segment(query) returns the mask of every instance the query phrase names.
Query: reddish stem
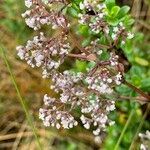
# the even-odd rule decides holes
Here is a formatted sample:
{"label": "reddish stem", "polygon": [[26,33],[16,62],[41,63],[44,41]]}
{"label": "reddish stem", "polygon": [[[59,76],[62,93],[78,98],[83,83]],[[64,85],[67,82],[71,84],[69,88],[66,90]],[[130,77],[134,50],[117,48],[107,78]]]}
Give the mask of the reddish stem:
{"label": "reddish stem", "polygon": [[81,52],[86,54],[87,55],[91,54],[90,53],[82,47],[80,43],[77,41],[80,40],[76,38],[75,35],[73,35],[70,31],[69,34],[73,42],[73,43]]}
{"label": "reddish stem", "polygon": [[87,56],[79,54],[74,54],[71,53],[67,54],[67,56],[75,58],[83,59],[89,61],[87,58]]}
{"label": "reddish stem", "polygon": [[124,83],[126,85],[138,93],[142,96],[146,98],[148,101],[149,103],[150,101],[150,96],[146,94],[141,90],[130,83],[125,80]]}

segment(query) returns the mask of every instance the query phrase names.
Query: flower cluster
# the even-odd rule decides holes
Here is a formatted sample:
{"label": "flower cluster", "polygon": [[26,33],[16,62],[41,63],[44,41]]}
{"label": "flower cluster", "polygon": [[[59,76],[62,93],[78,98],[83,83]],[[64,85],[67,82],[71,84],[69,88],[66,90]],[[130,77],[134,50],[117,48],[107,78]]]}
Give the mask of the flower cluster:
{"label": "flower cluster", "polygon": [[105,129],[106,125],[112,125],[113,121],[109,120],[108,115],[109,113],[115,109],[115,102],[111,100],[103,99],[100,97],[99,93],[90,91],[87,86],[80,84],[80,86],[79,87],[79,83],[83,81],[83,74],[79,73],[75,74],[75,73],[68,71],[66,71],[62,73],[56,73],[53,76],[52,80],[54,85],[51,85],[51,88],[55,90],[56,92],[60,93],[60,97],[59,99],[48,97],[47,94],[44,97],[44,103],[46,106],[46,108],[42,109],[41,107],[39,116],[43,121],[44,125],[49,126],[56,126],[57,129],[62,128],[72,128],[72,127],[77,125],[78,123],[70,113],[75,109],[79,107],[80,107],[81,113],[82,114],[80,117],[82,123],[85,128],[88,129],[92,128],[93,130],[93,134],[98,138],[101,132],[106,130]]}
{"label": "flower cluster", "polygon": [[[84,11],[83,12],[79,14],[79,23],[84,24],[89,26],[94,33],[99,33],[101,31],[106,31],[104,32],[109,33],[109,29],[106,23],[104,17],[105,19],[105,14],[103,10],[107,7],[106,6],[105,4],[99,4],[99,2],[97,1],[84,0],[83,3],[81,1],[80,5],[80,9]],[[91,11],[93,11],[94,15],[88,14],[86,14],[86,10]]]}
{"label": "flower cluster", "polygon": [[[90,43],[84,47],[80,47],[78,41],[72,41],[73,37],[71,29],[71,24],[68,17],[65,16],[66,11],[62,12],[62,9],[69,7],[66,0],[25,0],[25,4],[29,9],[22,15],[27,25],[35,30],[39,30],[44,25],[51,25],[53,29],[58,28],[58,32],[51,37],[47,36],[42,32],[31,40],[27,41],[26,46],[17,46],[18,55],[21,59],[26,60],[31,67],[41,67],[43,71],[42,74],[44,78],[50,77],[53,84],[49,87],[58,94],[58,98],[49,97],[46,93],[43,99],[45,106],[39,110],[39,117],[43,122],[45,126],[54,126],[58,129],[63,128],[68,129],[78,125],[81,122],[86,129],[91,129],[96,137],[95,140],[100,141],[101,132],[105,131],[107,125],[112,125],[114,122],[109,119],[108,114],[115,109],[115,100],[110,99],[110,95],[114,93],[114,87],[122,83],[123,76],[123,72],[119,70],[119,57],[114,49],[118,43],[120,37],[122,40],[122,44],[124,43],[126,38],[130,39],[134,36],[129,32],[127,32],[122,22],[121,22],[116,26],[112,26],[107,23],[105,10],[107,6],[103,3],[99,3],[99,0],[85,0],[79,4],[80,9],[81,9],[78,22],[83,25],[87,25],[90,30],[95,34],[99,34],[103,33],[106,37],[108,45],[103,45],[98,37],[94,37]],[[86,71],[84,72],[78,72],[71,68],[70,70],[59,69],[59,66],[64,62],[66,57],[75,57],[76,59],[87,60]],[[51,7],[54,3],[63,5],[61,10],[55,10]],[[73,116],[73,111],[77,109],[81,111],[81,116]],[[109,54],[107,59],[102,60],[102,54],[107,53]],[[70,53],[72,52],[78,52],[78,54]],[[81,118],[79,122],[77,118]],[[91,59],[92,56],[95,59]]]}
{"label": "flower cluster", "polygon": [[42,109],[42,107],[39,111],[39,118],[42,119],[45,126],[49,126],[56,127],[58,129],[62,128],[61,127],[61,126],[66,129],[73,128],[73,126],[77,126],[78,124],[78,123],[71,114],[70,115],[67,111],[63,111],[57,110],[57,109],[54,105],[53,108],[49,109]]}
{"label": "flower cluster", "polygon": [[90,0],[85,0],[82,2],[80,2],[80,9],[83,10],[87,9],[87,10],[91,11],[92,10],[96,11],[100,10],[107,7],[106,6],[104,3],[101,3],[100,5],[99,0],[94,0],[96,1]]}
{"label": "flower cluster", "polygon": [[[99,4],[99,1],[84,0],[84,1],[80,3],[80,9],[83,11],[77,16],[79,17],[79,21],[77,21],[81,24],[86,25],[91,29],[91,31],[95,33],[96,34],[103,33],[108,37],[109,35],[111,39],[116,45],[120,37],[121,39],[122,37],[121,44],[125,44],[126,39],[131,39],[135,36],[130,32],[127,32],[123,23],[124,22],[121,22],[117,25],[113,26],[108,24],[107,21],[107,12],[105,11],[106,7],[105,3]],[[87,10],[93,12],[90,14],[86,14]]]}
{"label": "flower cluster", "polygon": [[140,144],[140,149],[143,150],[148,150],[150,145],[149,146],[150,138],[150,131],[147,130],[145,134],[143,133],[139,133],[139,136],[142,142],[141,146]]}
{"label": "flower cluster", "polygon": [[19,46],[17,47],[18,55],[21,59],[25,59],[29,65],[30,65],[33,67],[37,66],[38,67],[42,66],[43,70],[43,76],[44,78],[48,76],[48,71],[52,70],[53,69],[57,69],[61,63],[64,58],[64,56],[68,54],[70,50],[70,46],[68,42],[67,41],[67,36],[65,37],[60,37],[50,38],[50,39],[45,37],[43,33],[41,32],[39,36],[36,36],[32,39],[34,40],[29,40],[26,45],[27,46]]}
{"label": "flower cluster", "polygon": [[[26,0],[25,3],[28,8],[30,8],[33,4],[33,7],[25,12],[25,13],[22,14],[22,17],[26,19],[25,20],[26,23],[29,27],[35,29],[33,30],[37,30],[41,28],[41,26],[46,24],[47,25],[52,25],[52,28],[55,29],[58,27],[67,28],[69,25],[64,15],[63,15],[58,12],[51,9],[48,12],[44,5],[43,6],[41,2],[40,4],[38,0],[33,1],[31,0]],[[55,1],[49,1],[49,3],[53,3]],[[58,1],[62,2],[60,0]]]}
{"label": "flower cluster", "polygon": [[86,14],[82,13],[81,15],[81,13],[77,16],[79,16],[79,20],[78,22],[84,25],[88,25],[92,32],[93,31],[94,33],[98,33],[97,34],[102,31],[107,33],[107,34],[109,33],[109,29],[106,22],[105,23],[104,18],[105,14],[102,12],[100,12],[98,13],[93,16],[94,15],[89,15],[85,13]]}
{"label": "flower cluster", "polygon": [[45,3],[45,4],[58,3],[58,2],[61,3],[67,4],[67,0],[43,0],[41,1]]}

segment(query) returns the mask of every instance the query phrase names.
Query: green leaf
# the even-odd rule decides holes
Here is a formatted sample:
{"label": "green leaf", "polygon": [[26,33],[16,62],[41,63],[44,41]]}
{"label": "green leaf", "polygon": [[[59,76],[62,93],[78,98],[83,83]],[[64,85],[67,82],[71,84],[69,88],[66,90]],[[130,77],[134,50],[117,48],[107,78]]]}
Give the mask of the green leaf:
{"label": "green leaf", "polygon": [[125,18],[124,22],[125,26],[129,26],[134,25],[132,24],[136,21],[132,18],[126,17],[128,18]]}
{"label": "green leaf", "polygon": [[91,41],[91,37],[87,37],[89,38],[85,38],[82,43],[82,47],[85,47],[89,45]]}
{"label": "green leaf", "polygon": [[114,5],[115,7],[115,0],[105,0],[105,3],[108,10],[111,10]]}
{"label": "green leaf", "polygon": [[101,60],[106,60],[110,57],[107,51],[103,51],[103,52],[100,57]]}
{"label": "green leaf", "polygon": [[88,63],[87,66],[89,69],[90,69],[95,66],[95,62],[92,61]]}
{"label": "green leaf", "polygon": [[134,66],[136,65],[132,66],[132,68],[130,70],[131,76],[134,75],[141,77],[142,77],[142,76],[144,72],[143,68],[142,68],[138,66]]}
{"label": "green leaf", "polygon": [[67,9],[67,13],[72,16],[76,18],[78,17],[78,13],[80,13],[75,9],[71,7],[70,7]]}
{"label": "green leaf", "polygon": [[124,18],[122,17],[126,17],[124,16],[129,12],[130,8],[129,6],[123,6],[119,11],[117,17],[119,19]]}
{"label": "green leaf", "polygon": [[131,89],[124,85],[122,85],[117,87],[116,88],[117,92],[118,92],[123,95],[130,95],[132,91]]}
{"label": "green leaf", "polygon": [[126,40],[126,41],[125,45],[124,50],[126,54],[131,54],[131,53],[133,50],[132,41],[130,40]]}
{"label": "green leaf", "polygon": [[99,40],[100,43],[105,45],[106,43],[107,45],[106,41],[107,43],[107,38],[103,35],[101,33],[100,38],[100,42]]}
{"label": "green leaf", "polygon": [[145,91],[150,91],[150,77],[148,78],[146,78],[141,81],[142,83],[141,84],[141,88],[147,90]]}
{"label": "green leaf", "polygon": [[73,3],[71,5],[72,9],[73,8],[79,11],[80,11],[80,9],[78,5],[79,4]]}
{"label": "green leaf", "polygon": [[77,72],[85,72],[86,70],[86,66],[87,66],[85,61],[81,61],[77,60],[75,64],[75,68]]}
{"label": "green leaf", "polygon": [[128,131],[128,132],[124,134],[123,141],[126,143],[130,143],[131,142],[133,137],[132,132]]}
{"label": "green leaf", "polygon": [[74,3],[78,5],[81,1],[82,3],[82,0],[72,0],[72,3]]}
{"label": "green leaf", "polygon": [[84,25],[79,25],[78,27],[77,34],[78,34],[82,35],[86,37],[89,36],[89,30],[88,26]]}
{"label": "green leaf", "polygon": [[148,66],[149,64],[149,62],[148,61],[144,59],[139,57],[135,57],[135,62],[143,66]]}
{"label": "green leaf", "polygon": [[131,19],[128,20],[127,24],[128,26],[132,25],[135,21],[135,20],[131,18]]}
{"label": "green leaf", "polygon": [[115,7],[112,7],[111,11],[111,15],[114,19],[116,17],[120,9],[120,7],[118,6],[114,6]]}
{"label": "green leaf", "polygon": [[141,77],[137,76],[138,75],[133,75],[131,80],[134,85],[139,86],[140,86],[141,82]]}
{"label": "green leaf", "polygon": [[107,21],[110,25],[114,26],[118,25],[120,21],[116,18],[111,18],[109,17],[108,16]]}

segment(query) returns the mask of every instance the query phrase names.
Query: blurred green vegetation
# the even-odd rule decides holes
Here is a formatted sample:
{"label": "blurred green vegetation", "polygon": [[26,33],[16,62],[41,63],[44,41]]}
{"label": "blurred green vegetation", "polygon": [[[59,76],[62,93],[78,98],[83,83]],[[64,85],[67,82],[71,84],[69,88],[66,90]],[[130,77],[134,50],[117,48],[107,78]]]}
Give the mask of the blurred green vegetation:
{"label": "blurred green vegetation", "polygon": [[[35,119],[34,121],[39,132],[41,142],[44,148],[44,149],[75,150],[77,149],[82,150],[98,149],[99,145],[94,144],[93,137],[90,132],[85,131],[82,127],[79,127],[70,131],[57,131],[54,129],[49,128],[45,129],[38,117],[38,110],[42,104],[43,93],[48,92],[54,95],[49,88],[49,81],[41,79],[41,75],[39,70],[30,69],[26,64],[19,60],[16,56],[16,52],[15,47],[21,43],[25,42],[36,33],[35,33],[25,25],[24,21],[21,17],[21,13],[23,13],[25,9],[23,1],[6,0],[8,1],[0,1],[0,39],[7,49],[6,53],[10,62],[13,72],[15,76],[23,97],[25,97],[31,113]],[[11,81],[6,67],[2,59],[0,59],[0,92],[0,115],[1,119],[0,126],[0,149],[36,149],[35,141],[26,122],[24,113],[17,99],[17,95]],[[128,150],[133,141],[134,149],[139,149],[139,140],[134,138],[136,132],[140,124],[143,123],[140,132],[150,128],[149,115],[147,104],[140,104],[136,102],[134,97],[138,95],[135,92],[124,85],[123,85],[115,89],[123,97],[119,97],[116,106],[118,109],[109,116],[116,121],[115,125],[108,128],[106,138],[100,147],[105,150],[113,150],[126,123],[132,112],[131,120],[129,123],[119,146],[119,150]],[[136,17],[135,22],[135,26],[133,29],[135,36],[133,40],[127,42],[127,43],[123,49],[131,65],[130,69],[126,75],[126,79],[131,83],[146,92],[150,93],[150,43],[149,45],[150,37],[150,24],[149,11],[144,13],[146,17]],[[82,34],[87,39],[81,44],[85,45],[92,39],[91,38],[86,26],[80,26],[78,30],[78,34]],[[85,63],[77,60],[74,67],[79,71],[85,71]],[[75,5],[73,9],[67,10],[76,18],[78,8]],[[150,6],[143,1],[144,5],[150,10]],[[132,10],[135,10],[138,4],[132,6]],[[108,18],[113,25],[116,20],[112,20]],[[135,16],[134,11],[133,11],[131,16]],[[143,117],[146,110],[145,119]],[[114,14],[118,10],[114,10]],[[30,131],[30,135],[26,134]],[[140,2],[138,7],[141,7]]]}

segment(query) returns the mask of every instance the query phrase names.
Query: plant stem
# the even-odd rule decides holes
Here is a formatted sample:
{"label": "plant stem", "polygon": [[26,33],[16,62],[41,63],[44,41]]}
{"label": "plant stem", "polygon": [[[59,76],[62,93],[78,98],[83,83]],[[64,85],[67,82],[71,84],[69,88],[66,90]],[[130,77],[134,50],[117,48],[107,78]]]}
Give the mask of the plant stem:
{"label": "plant stem", "polygon": [[79,43],[77,38],[75,36],[71,31],[69,31],[69,35],[72,40],[72,41],[75,46],[76,47],[83,53],[85,53],[87,55],[91,54],[90,53],[82,47],[80,43]]}
{"label": "plant stem", "polygon": [[16,90],[18,98],[20,101],[22,107],[24,111],[28,122],[31,128],[36,140],[37,144],[39,150],[42,150],[41,144],[38,137],[35,126],[34,126],[32,117],[29,112],[28,109],[27,105],[23,98],[22,97],[19,89],[17,84],[13,73],[12,72],[9,62],[5,53],[5,47],[4,49],[3,45],[0,44],[0,50],[2,54],[2,56],[9,72],[12,82]]}
{"label": "plant stem", "polygon": [[116,145],[115,146],[114,150],[118,150],[118,148],[121,142],[125,132],[131,120],[134,113],[134,109],[131,110],[133,111],[131,111],[128,119],[121,133],[121,135],[120,135]]}
{"label": "plant stem", "polygon": [[136,132],[134,137],[133,138],[131,145],[130,144],[129,150],[132,150],[132,148],[137,137],[143,125],[145,119],[147,115],[150,110],[150,105],[149,103],[142,118]]}
{"label": "plant stem", "polygon": [[126,85],[138,93],[142,96],[146,98],[148,101],[149,103],[150,101],[150,96],[146,94],[141,90],[130,83],[125,80],[124,83]]}
{"label": "plant stem", "polygon": [[87,56],[79,54],[74,54],[70,53],[68,54],[67,55],[67,56],[75,58],[83,59],[89,61],[91,60],[88,60]]}

